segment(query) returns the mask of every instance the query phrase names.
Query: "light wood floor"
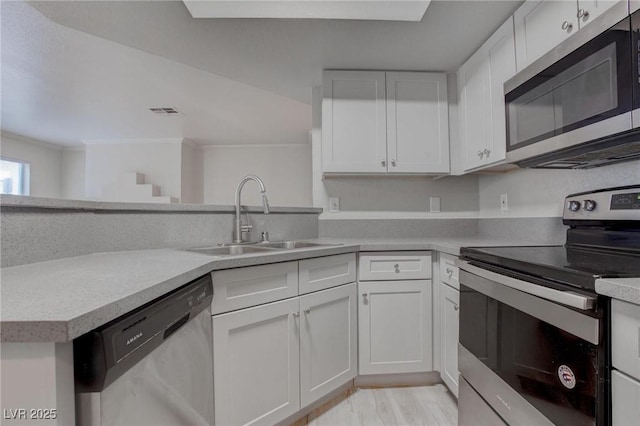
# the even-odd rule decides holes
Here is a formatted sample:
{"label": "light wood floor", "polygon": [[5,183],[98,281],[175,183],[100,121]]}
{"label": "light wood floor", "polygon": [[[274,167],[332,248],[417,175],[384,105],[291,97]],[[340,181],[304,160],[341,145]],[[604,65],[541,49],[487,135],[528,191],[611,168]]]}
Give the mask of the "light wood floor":
{"label": "light wood floor", "polygon": [[307,424],[311,426],[382,426],[405,425],[409,426],[426,425],[432,426],[439,425],[453,426],[457,425],[457,404],[453,395],[441,384],[431,386],[382,388],[360,388],[348,393],[346,399],[342,399],[336,404],[320,413],[311,413],[303,421],[296,424]]}

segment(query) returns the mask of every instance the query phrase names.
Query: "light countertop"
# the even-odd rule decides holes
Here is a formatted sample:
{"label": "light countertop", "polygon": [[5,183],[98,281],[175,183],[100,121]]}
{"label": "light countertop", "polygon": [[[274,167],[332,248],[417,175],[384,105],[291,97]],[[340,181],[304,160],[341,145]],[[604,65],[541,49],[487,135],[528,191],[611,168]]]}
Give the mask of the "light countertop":
{"label": "light countertop", "polygon": [[521,241],[477,237],[465,238],[375,239],[345,239],[327,238],[306,241],[342,244],[334,246],[220,257],[216,257],[180,250],[166,249],[99,253],[1,269],[0,329],[2,342],[67,342],[149,302],[211,271],[359,251],[435,250],[458,256],[461,246],[505,246],[526,244]]}
{"label": "light countertop", "polygon": [[0,332],[2,342],[67,342],[126,313],[131,311],[211,271],[330,255],[357,251],[359,246],[344,245],[340,246],[303,249],[292,251],[276,251],[266,254],[260,253],[237,256],[216,257],[184,251],[167,249],[101,253],[74,257],[5,268],[1,270],[0,307]]}
{"label": "light countertop", "polygon": [[604,279],[598,279],[596,282],[596,293],[624,301],[640,305],[640,278],[608,278]]}

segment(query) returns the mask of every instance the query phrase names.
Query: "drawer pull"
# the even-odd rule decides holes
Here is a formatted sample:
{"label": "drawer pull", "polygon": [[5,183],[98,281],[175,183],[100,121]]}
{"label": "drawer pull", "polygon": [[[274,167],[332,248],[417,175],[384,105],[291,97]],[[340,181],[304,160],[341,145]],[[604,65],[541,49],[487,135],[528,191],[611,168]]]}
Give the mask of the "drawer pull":
{"label": "drawer pull", "polygon": [[453,273],[453,269],[449,268],[446,268],[446,274],[450,277],[452,277]]}
{"label": "drawer pull", "polygon": [[394,267],[395,273],[400,273],[400,271],[399,264],[395,264]]}

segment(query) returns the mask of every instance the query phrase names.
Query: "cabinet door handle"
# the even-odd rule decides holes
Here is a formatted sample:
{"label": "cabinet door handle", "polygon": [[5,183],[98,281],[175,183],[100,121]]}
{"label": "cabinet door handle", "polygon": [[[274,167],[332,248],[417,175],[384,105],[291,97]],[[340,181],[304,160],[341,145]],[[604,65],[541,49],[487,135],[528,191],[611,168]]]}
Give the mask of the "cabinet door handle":
{"label": "cabinet door handle", "polygon": [[573,28],[573,24],[567,21],[564,21],[562,24],[561,28],[567,32],[567,33],[571,32],[572,28]]}
{"label": "cabinet door handle", "polygon": [[307,315],[310,314],[311,310],[310,312],[310,308],[306,308],[308,309],[304,309],[304,313]]}
{"label": "cabinet door handle", "polygon": [[394,267],[395,273],[400,273],[400,269],[399,264],[396,264],[392,267]]}
{"label": "cabinet door handle", "polygon": [[446,268],[446,274],[450,277],[451,277],[453,273],[453,269],[449,268]]}
{"label": "cabinet door handle", "polygon": [[483,159],[484,153],[482,151],[478,151],[478,153],[477,153],[480,159]]}
{"label": "cabinet door handle", "polygon": [[300,313],[298,312],[293,312],[292,315],[294,318],[298,318],[300,315]]}
{"label": "cabinet door handle", "polygon": [[489,158],[491,151],[487,149],[486,149],[483,151],[485,156],[487,157],[485,158]]}
{"label": "cabinet door handle", "polygon": [[382,167],[386,167],[386,160],[381,160],[381,165]]}
{"label": "cabinet door handle", "polygon": [[454,311],[458,311],[459,309],[459,305],[454,305]]}
{"label": "cabinet door handle", "polygon": [[391,162],[392,167],[396,167],[396,160],[394,159],[392,159]]}
{"label": "cabinet door handle", "polygon": [[363,304],[366,305],[368,304],[368,298],[367,300],[368,295],[367,293],[363,293],[362,295],[363,299]]}
{"label": "cabinet door handle", "polygon": [[579,9],[577,15],[578,18],[586,21],[587,20],[589,16],[589,12],[587,10],[583,9]]}

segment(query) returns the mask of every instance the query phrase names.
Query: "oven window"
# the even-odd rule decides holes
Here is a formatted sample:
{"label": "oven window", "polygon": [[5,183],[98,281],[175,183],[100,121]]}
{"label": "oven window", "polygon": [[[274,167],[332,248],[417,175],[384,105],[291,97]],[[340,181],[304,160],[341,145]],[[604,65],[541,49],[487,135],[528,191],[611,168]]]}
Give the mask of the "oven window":
{"label": "oven window", "polygon": [[511,92],[506,96],[507,110],[507,149],[511,150],[579,128],[631,110],[631,103],[630,25],[627,19],[583,46]]}
{"label": "oven window", "polygon": [[467,287],[460,285],[460,343],[556,425],[596,425],[598,406],[596,398],[598,392],[599,360],[598,347],[558,328]]}

